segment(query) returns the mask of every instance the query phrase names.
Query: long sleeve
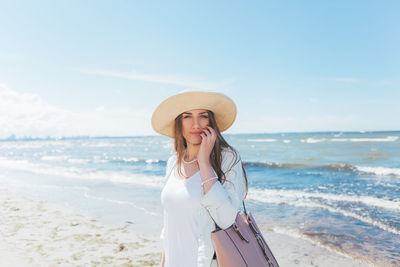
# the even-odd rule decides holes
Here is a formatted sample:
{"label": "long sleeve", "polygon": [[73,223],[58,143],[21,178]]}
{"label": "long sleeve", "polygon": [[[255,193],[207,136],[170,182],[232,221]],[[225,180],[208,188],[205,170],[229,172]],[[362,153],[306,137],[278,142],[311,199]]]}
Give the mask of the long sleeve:
{"label": "long sleeve", "polygon": [[[218,180],[207,193],[202,195],[201,199],[201,203],[210,213],[210,214],[220,228],[225,229],[232,225],[235,220],[245,192],[245,180],[242,168],[242,162],[238,154],[236,162],[233,150],[223,151],[221,168],[227,178],[223,185]],[[235,166],[231,167],[235,162]]]}

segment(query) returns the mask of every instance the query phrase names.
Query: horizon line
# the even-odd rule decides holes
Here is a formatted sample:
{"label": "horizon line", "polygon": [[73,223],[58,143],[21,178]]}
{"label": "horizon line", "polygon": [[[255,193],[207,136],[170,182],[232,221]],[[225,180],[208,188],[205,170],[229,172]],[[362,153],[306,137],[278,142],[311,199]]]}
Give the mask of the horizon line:
{"label": "horizon line", "polygon": [[[17,137],[13,134],[6,138],[0,138],[0,141],[16,141],[33,140],[31,141],[38,140],[52,140],[75,139],[97,139],[116,138],[121,139],[125,138],[142,137],[159,137],[157,136],[169,138],[160,134],[146,135],[136,135],[116,136],[98,135],[94,136],[86,135],[64,136],[55,136],[37,137],[27,136],[21,137]],[[282,132],[265,132],[243,133],[221,133],[224,135],[247,135],[268,134],[310,134],[333,133],[379,133],[400,132],[400,130],[379,130],[343,131],[337,130],[339,131],[304,131]]]}

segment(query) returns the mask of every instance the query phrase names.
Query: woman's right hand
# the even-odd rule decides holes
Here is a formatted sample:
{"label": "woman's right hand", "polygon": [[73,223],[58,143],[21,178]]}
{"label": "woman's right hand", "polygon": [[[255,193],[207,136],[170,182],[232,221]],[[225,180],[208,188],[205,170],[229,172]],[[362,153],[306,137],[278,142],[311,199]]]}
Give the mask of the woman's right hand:
{"label": "woman's right hand", "polygon": [[210,155],[212,151],[216,141],[217,135],[214,129],[209,126],[206,127],[200,135],[202,139],[202,141],[200,145],[200,148],[198,152],[197,157],[199,163],[203,162],[204,163],[209,163]]}

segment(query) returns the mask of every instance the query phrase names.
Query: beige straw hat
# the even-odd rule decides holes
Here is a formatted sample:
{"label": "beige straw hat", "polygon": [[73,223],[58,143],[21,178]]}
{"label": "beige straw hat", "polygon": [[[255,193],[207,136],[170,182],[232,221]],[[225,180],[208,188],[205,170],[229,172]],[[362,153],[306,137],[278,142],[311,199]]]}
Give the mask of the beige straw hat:
{"label": "beige straw hat", "polygon": [[152,116],[152,127],[156,132],[169,137],[174,138],[174,121],[177,116],[186,111],[197,109],[205,109],[213,112],[220,132],[223,132],[231,126],[235,120],[237,111],[235,103],[229,97],[224,94],[216,92],[196,91],[184,91],[166,99],[157,107]]}

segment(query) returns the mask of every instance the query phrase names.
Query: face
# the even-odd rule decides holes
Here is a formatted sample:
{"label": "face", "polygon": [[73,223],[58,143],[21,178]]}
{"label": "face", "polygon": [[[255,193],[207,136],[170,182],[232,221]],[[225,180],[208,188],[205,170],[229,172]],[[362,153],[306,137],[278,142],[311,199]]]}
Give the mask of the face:
{"label": "face", "polygon": [[209,125],[209,116],[206,109],[195,109],[193,110],[187,111],[182,114],[182,133],[187,143],[190,143],[194,145],[198,145],[201,144],[202,139],[200,135],[205,128]]}

